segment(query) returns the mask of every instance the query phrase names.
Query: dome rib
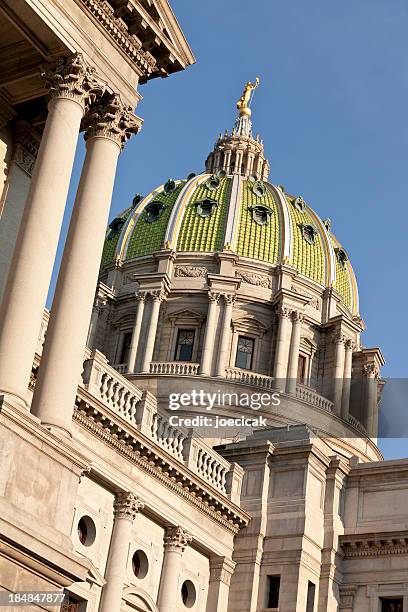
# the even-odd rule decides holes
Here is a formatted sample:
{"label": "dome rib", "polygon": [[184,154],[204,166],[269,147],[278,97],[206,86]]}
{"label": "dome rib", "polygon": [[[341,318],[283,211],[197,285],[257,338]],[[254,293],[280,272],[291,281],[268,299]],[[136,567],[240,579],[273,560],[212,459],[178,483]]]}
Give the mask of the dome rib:
{"label": "dome rib", "polygon": [[188,181],[180,193],[178,198],[174,206],[170,217],[165,236],[164,241],[168,248],[176,248],[177,243],[182,221],[184,216],[185,208],[194,189],[211,175],[201,174],[194,177]]}
{"label": "dome rib", "polygon": [[236,251],[237,245],[240,213],[239,215],[242,192],[242,188],[243,180],[241,175],[234,175],[231,188],[231,197],[227,220],[224,237],[224,246],[227,250]]}
{"label": "dome rib", "polygon": [[292,245],[293,235],[289,205],[281,189],[277,186],[267,182],[267,187],[273,191],[277,196],[276,200],[278,205],[278,209],[280,213],[281,226],[280,239],[280,254],[279,263],[286,263],[292,259]]}

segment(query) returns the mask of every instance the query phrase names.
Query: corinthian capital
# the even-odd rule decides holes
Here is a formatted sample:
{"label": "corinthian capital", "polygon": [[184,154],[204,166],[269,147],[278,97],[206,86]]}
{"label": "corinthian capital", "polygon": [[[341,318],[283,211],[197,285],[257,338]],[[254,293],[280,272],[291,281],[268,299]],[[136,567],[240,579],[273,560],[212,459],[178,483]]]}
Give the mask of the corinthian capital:
{"label": "corinthian capital", "polygon": [[49,89],[49,97],[69,98],[81,103],[85,109],[98,96],[102,95],[106,87],[106,83],[98,77],[95,68],[87,63],[81,53],[76,53],[68,58],[58,58],[57,66],[53,68],[47,67],[40,67],[40,73]]}
{"label": "corinthian capital", "polygon": [[174,527],[170,526],[172,527],[167,527],[164,538],[164,547],[167,551],[174,552],[183,552],[186,547],[192,540],[192,536],[185,530],[181,526]]}
{"label": "corinthian capital", "polygon": [[378,365],[373,363],[370,363],[363,366],[363,373],[367,378],[378,379],[380,376],[380,369]]}
{"label": "corinthian capital", "polygon": [[115,518],[121,519],[125,519],[133,521],[139,511],[143,509],[144,504],[140,498],[133,494],[129,492],[117,492],[114,503],[114,512]]}
{"label": "corinthian capital", "polygon": [[104,137],[114,140],[122,149],[131,135],[139,131],[142,125],[142,120],[134,114],[132,107],[124,104],[118,94],[110,94],[96,101],[90,108],[83,120],[82,124],[82,128],[85,132],[85,140],[94,137]]}

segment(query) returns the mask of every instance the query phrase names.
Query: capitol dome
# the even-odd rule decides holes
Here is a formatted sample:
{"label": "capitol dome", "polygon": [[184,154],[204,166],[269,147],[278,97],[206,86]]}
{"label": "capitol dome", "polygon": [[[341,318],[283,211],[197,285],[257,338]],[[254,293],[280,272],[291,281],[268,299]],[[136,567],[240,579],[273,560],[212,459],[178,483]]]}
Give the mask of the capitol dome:
{"label": "capitol dome", "polygon": [[171,249],[177,253],[212,254],[228,251],[236,254],[243,260],[250,260],[273,266],[284,264],[292,266],[298,273],[324,289],[331,288],[337,291],[343,303],[352,315],[358,315],[358,293],[356,279],[346,251],[331,231],[330,219],[322,220],[301,195],[289,195],[283,188],[268,181],[269,165],[265,158],[262,140],[252,137],[250,120],[247,116],[239,117],[231,135],[227,132],[220,136],[207,159],[205,172],[199,175],[191,174],[180,180],[171,179],[151,191],[146,197],[136,196],[131,206],[116,217],[109,226],[104,247],[102,267],[116,260],[127,261],[150,255],[164,249]]}

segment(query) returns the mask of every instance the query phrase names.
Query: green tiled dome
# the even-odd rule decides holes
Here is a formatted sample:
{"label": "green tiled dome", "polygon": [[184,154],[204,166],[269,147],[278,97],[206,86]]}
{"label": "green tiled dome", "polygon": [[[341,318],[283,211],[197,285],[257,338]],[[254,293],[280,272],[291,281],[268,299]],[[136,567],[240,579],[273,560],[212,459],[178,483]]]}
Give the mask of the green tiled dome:
{"label": "green tiled dome", "polygon": [[234,252],[243,258],[273,265],[285,263],[293,266],[303,276],[323,287],[333,287],[341,296],[347,308],[354,314],[358,314],[358,298],[356,280],[345,250],[331,233],[329,222],[323,222],[302,198],[286,194],[282,189],[268,182],[244,177],[240,175],[217,176],[205,173],[185,180],[176,181],[170,180],[127,209],[111,222],[106,237],[102,260],[102,268],[117,259],[125,261],[152,254],[162,249],[173,249],[178,253],[213,253],[225,250]]}

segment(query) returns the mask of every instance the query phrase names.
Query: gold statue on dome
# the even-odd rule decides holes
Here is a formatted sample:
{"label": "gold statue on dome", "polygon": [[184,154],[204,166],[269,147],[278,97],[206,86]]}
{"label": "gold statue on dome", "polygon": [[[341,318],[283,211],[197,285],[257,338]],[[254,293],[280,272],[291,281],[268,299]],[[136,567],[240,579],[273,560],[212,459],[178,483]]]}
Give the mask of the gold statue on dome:
{"label": "gold statue on dome", "polygon": [[250,118],[251,112],[249,106],[252,98],[253,92],[259,86],[260,82],[259,77],[256,77],[255,83],[247,82],[244,88],[243,93],[237,103],[237,107],[240,116],[246,115]]}

